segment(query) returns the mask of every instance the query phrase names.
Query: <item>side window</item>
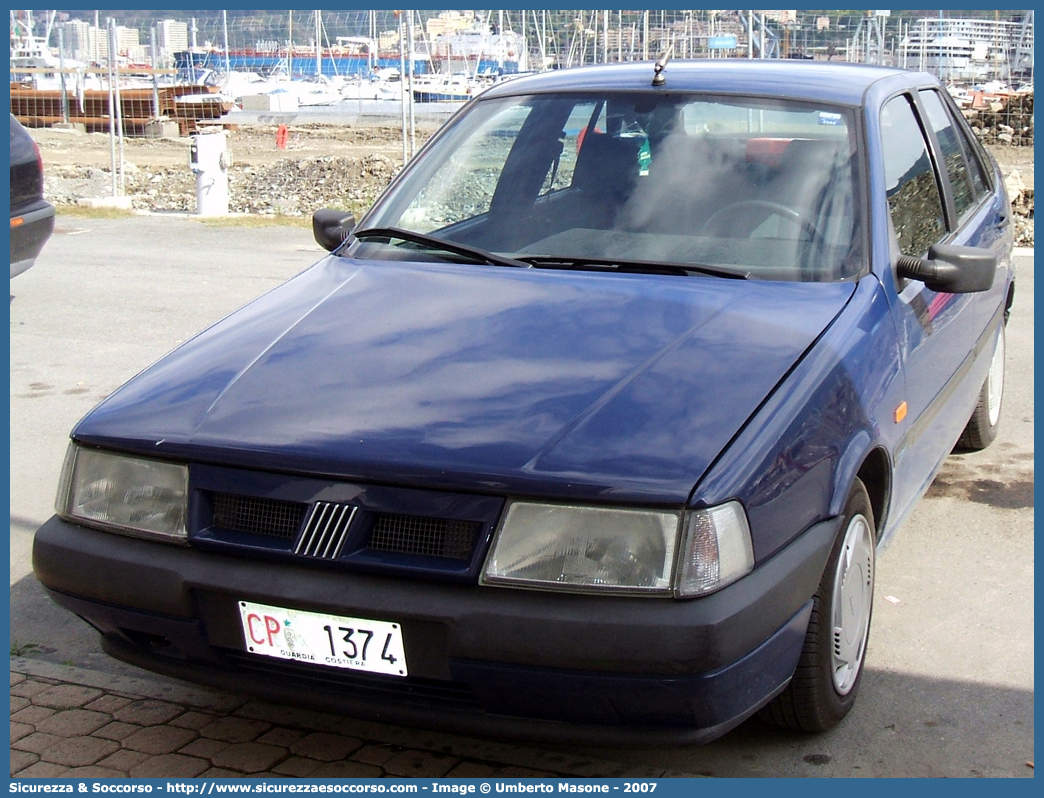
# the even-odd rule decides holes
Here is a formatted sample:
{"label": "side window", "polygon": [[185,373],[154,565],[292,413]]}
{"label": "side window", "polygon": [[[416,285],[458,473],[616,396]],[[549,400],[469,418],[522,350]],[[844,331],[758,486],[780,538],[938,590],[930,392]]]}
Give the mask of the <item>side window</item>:
{"label": "side window", "polygon": [[571,184],[575,165],[584,134],[596,108],[596,103],[592,101],[579,103],[574,107],[565,124],[562,139],[563,145],[561,153],[546,177],[539,193],[543,195],[555,190],[567,187]]}
{"label": "side window", "polygon": [[622,202],[630,193],[638,176],[647,174],[651,158],[647,136],[635,115],[632,103],[580,102],[574,106],[565,124],[562,139],[563,149],[558,162],[554,164],[541,189],[541,195],[560,188],[569,188],[590,193],[606,200],[612,193]]}
{"label": "side window", "polygon": [[971,137],[966,126],[959,123],[955,118],[956,112],[952,104],[945,104],[947,112],[953,122],[954,129],[968,165],[970,176],[977,200],[990,191],[990,185],[983,166],[989,161],[980,144]]}
{"label": "side window", "polygon": [[475,217],[488,211],[506,160],[531,109],[527,106],[520,105],[507,109],[482,123],[481,133],[473,136],[444,163],[440,167],[402,215],[398,224],[426,233],[445,226]]}
{"label": "side window", "polygon": [[940,147],[942,159],[949,178],[958,217],[961,217],[976,204],[976,197],[969,168],[956,129],[946,111],[941,99],[935,90],[921,90],[919,96],[927,114],[928,122],[934,131]]}
{"label": "side window", "polygon": [[905,95],[890,100],[884,107],[881,116],[881,129],[886,191],[893,225],[903,254],[915,257],[923,257],[931,245],[940,240],[946,231],[944,212],[934,170],[925,140],[909,100]]}

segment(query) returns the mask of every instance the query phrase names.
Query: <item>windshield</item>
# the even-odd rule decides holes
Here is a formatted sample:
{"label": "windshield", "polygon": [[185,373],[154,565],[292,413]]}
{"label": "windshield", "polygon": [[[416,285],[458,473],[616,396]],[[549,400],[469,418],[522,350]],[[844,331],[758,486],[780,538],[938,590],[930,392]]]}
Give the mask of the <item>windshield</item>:
{"label": "windshield", "polygon": [[[690,94],[609,92],[543,95],[477,100],[411,167],[394,190],[365,218],[364,227],[406,230],[547,267],[590,268],[597,264],[651,263],[713,267],[757,279],[832,282],[857,275],[862,266],[853,116],[849,109],[798,102]],[[376,258],[406,256],[387,241],[369,240],[354,244],[352,255]],[[416,246],[406,248],[410,258],[418,257]]]}

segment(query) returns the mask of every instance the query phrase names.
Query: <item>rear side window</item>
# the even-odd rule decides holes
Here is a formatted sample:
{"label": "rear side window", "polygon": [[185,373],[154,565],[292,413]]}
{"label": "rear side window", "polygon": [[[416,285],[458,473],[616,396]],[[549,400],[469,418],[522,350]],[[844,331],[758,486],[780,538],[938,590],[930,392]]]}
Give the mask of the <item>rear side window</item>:
{"label": "rear side window", "polygon": [[927,115],[928,122],[935,133],[941,151],[940,155],[944,163],[951,187],[958,217],[961,217],[976,204],[977,198],[965,152],[961,145],[957,129],[948,114],[937,92],[930,90],[923,90],[918,93]]}
{"label": "rear side window", "polygon": [[983,165],[987,160],[980,146],[970,138],[967,132],[962,126],[955,124],[954,128],[969,166],[969,172],[977,199],[990,192],[990,186],[983,170]]}
{"label": "rear side window", "polygon": [[952,122],[954,130],[968,165],[969,174],[977,200],[981,198],[992,190],[987,166],[989,159],[982,147],[974,138],[969,131],[967,124],[962,124],[959,113],[952,103],[943,103],[945,110]]}
{"label": "rear side window", "polygon": [[939,190],[927,144],[908,97],[904,95],[891,99],[884,107],[881,117],[881,128],[886,190],[893,225],[902,254],[916,257],[923,257],[930,247],[941,239],[946,231],[945,219]]}

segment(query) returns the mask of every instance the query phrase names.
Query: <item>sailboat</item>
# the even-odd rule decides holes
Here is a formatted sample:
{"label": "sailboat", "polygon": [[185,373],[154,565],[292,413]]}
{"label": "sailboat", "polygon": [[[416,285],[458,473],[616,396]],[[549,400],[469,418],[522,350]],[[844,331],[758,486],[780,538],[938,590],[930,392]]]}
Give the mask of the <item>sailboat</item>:
{"label": "sailboat", "polygon": [[38,90],[60,90],[63,84],[62,75],[65,74],[64,84],[67,91],[80,94],[86,89],[103,89],[101,82],[96,76],[86,74],[87,65],[80,61],[55,56],[48,45],[55,12],[51,12],[44,38],[39,38],[33,35],[34,24],[31,11],[20,12],[23,16],[19,17],[15,11],[11,11],[11,22],[12,42],[10,57],[10,81],[28,86]]}

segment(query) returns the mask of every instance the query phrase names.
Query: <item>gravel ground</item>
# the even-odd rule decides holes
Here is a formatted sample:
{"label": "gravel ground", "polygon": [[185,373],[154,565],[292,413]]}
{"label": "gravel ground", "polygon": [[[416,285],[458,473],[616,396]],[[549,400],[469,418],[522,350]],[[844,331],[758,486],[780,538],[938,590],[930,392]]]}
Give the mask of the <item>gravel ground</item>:
{"label": "gravel ground", "polygon": [[[375,124],[353,125],[291,125],[285,150],[277,147],[275,125],[242,126],[228,135],[234,162],[229,172],[230,208],[232,213],[306,215],[323,206],[343,207],[358,215],[366,209],[395,176],[402,164],[402,142],[399,127]],[[124,187],[136,210],[191,212],[195,209],[195,176],[188,168],[189,137],[157,139],[126,139],[124,145]],[[30,131],[41,147],[45,168],[45,193],[56,205],[74,205],[85,199],[112,195],[112,151],[107,134],[79,134],[43,129]],[[989,146],[1004,172],[1016,215],[1016,243],[1025,246],[1033,246],[1033,147],[1019,147],[1000,143]],[[418,145],[435,130],[431,126],[417,129]]]}
{"label": "gravel ground", "polygon": [[[229,172],[230,210],[234,213],[306,215],[322,206],[346,207],[357,214],[366,209],[397,173],[402,163],[399,129],[371,126],[315,126],[291,128],[286,149],[276,147],[275,126],[243,128],[229,133],[228,145],[234,160]],[[136,210],[169,211],[192,211],[196,208],[195,177],[188,167],[190,137],[171,139],[126,139],[124,143],[124,190]],[[107,134],[77,134],[35,129],[32,134],[40,144],[45,164],[45,193],[56,205],[75,205],[82,199],[112,195],[112,152]]]}

